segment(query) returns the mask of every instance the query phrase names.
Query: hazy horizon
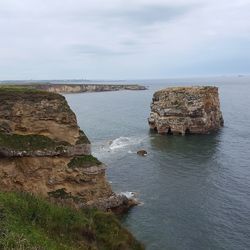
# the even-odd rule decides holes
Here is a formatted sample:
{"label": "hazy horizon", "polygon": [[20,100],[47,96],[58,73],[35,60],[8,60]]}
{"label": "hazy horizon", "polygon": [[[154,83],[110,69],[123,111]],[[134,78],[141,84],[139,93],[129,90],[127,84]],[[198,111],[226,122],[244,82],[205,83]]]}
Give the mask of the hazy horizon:
{"label": "hazy horizon", "polygon": [[223,78],[238,78],[238,77],[242,78],[246,78],[250,77],[250,74],[229,74],[227,75],[213,75],[193,76],[176,76],[160,78],[140,78],[128,79],[130,78],[124,79],[103,79],[99,78],[95,79],[90,79],[70,78],[61,78],[55,79],[57,78],[45,79],[38,79],[40,78],[34,79],[0,79],[0,82],[13,82],[17,81],[24,82],[32,82],[32,81],[36,82],[43,81],[43,82],[48,81],[80,81],[85,82],[83,81],[89,82],[93,82],[97,81],[104,82],[110,81],[114,82],[139,81],[161,80],[171,80],[171,79],[175,80],[200,79],[204,79]]}

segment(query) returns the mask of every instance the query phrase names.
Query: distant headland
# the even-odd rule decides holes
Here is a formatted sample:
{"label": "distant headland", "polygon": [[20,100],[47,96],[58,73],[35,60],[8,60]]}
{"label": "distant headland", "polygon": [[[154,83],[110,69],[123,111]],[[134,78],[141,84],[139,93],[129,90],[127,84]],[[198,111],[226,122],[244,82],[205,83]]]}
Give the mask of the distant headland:
{"label": "distant headland", "polygon": [[11,87],[26,87],[37,90],[41,90],[56,93],[71,93],[94,92],[115,91],[126,90],[144,90],[148,89],[144,86],[136,84],[127,84],[123,82],[117,82],[111,83],[103,82],[97,82],[99,83],[88,81],[88,83],[83,83],[79,81],[59,81],[55,80],[53,81],[40,81],[36,82],[32,81],[2,81],[1,80],[0,85],[6,86],[7,85]]}

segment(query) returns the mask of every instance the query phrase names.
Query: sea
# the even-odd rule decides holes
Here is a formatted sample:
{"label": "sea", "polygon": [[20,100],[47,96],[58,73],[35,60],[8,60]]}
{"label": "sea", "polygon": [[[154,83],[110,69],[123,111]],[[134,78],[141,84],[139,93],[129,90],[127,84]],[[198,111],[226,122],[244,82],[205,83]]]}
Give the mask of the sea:
{"label": "sea", "polygon": [[[126,91],[72,94],[65,94],[66,99],[77,116],[79,125],[85,132],[91,141],[93,154],[107,165],[107,178],[115,192],[124,192],[136,196],[140,203],[121,218],[122,223],[142,242],[148,250],[208,250],[217,250],[221,249],[232,250],[250,249],[250,76],[221,76],[220,77],[126,81],[126,83],[135,83],[147,86],[149,90],[141,91]],[[209,85],[218,87],[225,126],[217,132],[206,135],[193,135],[183,136],[159,135],[149,130],[147,119],[150,113],[150,104],[152,100],[153,93],[157,90],[173,86],[197,86],[199,85]],[[145,157],[138,156],[136,152],[141,149],[146,150],[149,154]]]}

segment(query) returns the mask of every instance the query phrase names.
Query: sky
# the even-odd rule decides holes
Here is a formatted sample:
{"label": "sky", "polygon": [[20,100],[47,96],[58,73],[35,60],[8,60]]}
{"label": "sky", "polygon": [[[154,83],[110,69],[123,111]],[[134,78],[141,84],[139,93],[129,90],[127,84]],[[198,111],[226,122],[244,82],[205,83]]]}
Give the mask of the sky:
{"label": "sky", "polygon": [[250,74],[250,0],[128,0],[0,0],[0,80],[31,79],[137,79],[219,75]]}

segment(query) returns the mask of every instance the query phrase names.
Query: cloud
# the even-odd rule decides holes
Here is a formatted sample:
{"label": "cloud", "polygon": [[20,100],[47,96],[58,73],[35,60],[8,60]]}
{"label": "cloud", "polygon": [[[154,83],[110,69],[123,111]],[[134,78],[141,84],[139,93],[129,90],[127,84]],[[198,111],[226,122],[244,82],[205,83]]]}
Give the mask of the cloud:
{"label": "cloud", "polygon": [[90,45],[84,45],[76,44],[69,47],[75,52],[76,55],[80,55],[84,54],[84,55],[103,56],[112,56],[127,55],[136,53],[136,51],[122,50],[116,50],[111,48],[98,46]]}
{"label": "cloud", "polygon": [[[189,74],[196,75],[201,64],[205,66],[202,72],[217,73],[220,69],[225,73],[228,63],[228,73],[233,73],[233,69],[245,71],[247,67],[237,63],[242,59],[249,67],[250,55],[250,15],[250,4],[249,0],[230,1],[226,0],[153,0],[63,0],[22,0],[0,0],[0,29],[1,33],[0,46],[0,78],[4,79],[11,78],[74,78],[81,77],[81,71],[86,72],[88,78],[135,78],[180,76]],[[237,58],[234,63],[231,58]],[[223,68],[219,62],[224,62]]]}
{"label": "cloud", "polygon": [[114,22],[126,23],[126,25],[147,26],[152,25],[158,23],[162,23],[167,22],[176,18],[186,13],[192,6],[183,6],[159,5],[147,5],[143,6],[135,6],[137,7],[130,6],[130,8],[121,9],[103,12],[102,18],[104,17]]}

